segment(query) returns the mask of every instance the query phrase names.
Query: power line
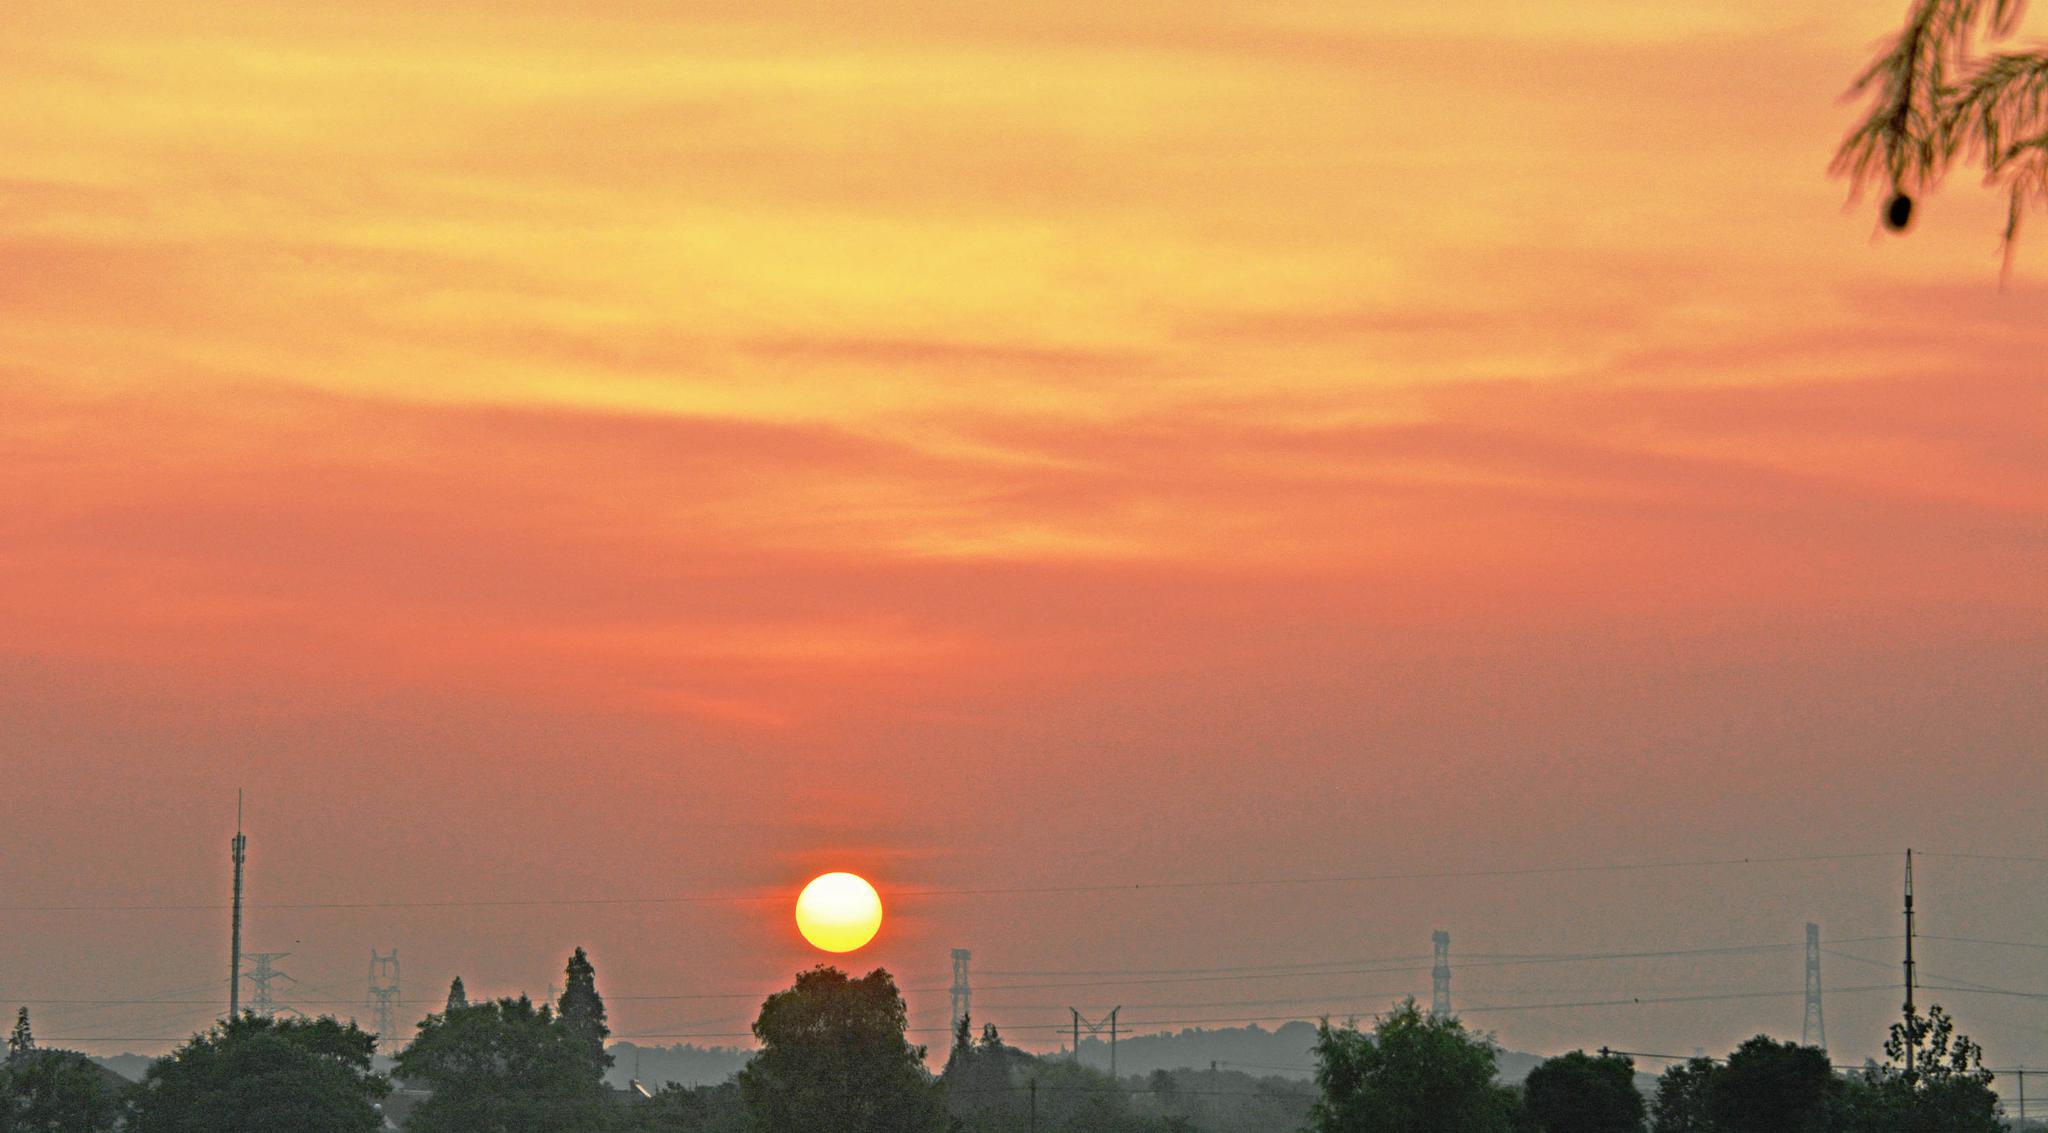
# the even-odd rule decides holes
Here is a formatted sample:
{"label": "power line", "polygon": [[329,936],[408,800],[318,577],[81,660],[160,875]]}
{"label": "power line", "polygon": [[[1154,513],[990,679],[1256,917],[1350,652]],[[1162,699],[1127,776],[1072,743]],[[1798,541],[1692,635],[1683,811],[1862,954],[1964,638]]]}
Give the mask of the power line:
{"label": "power line", "polygon": [[1995,946],[2044,951],[2048,951],[2048,944],[1981,939],[1964,937],[1918,934],[1919,939],[1973,944],[1985,946]]}
{"label": "power line", "polygon": [[[1145,882],[1030,886],[893,889],[887,895],[892,899],[1062,894],[1160,892],[1229,888],[1318,886],[1417,880],[1446,880],[1807,863],[1889,857],[1885,852],[1717,858],[1635,863],[1609,863],[1440,871],[1374,873],[1296,877],[1200,879]],[[692,894],[575,898],[518,898],[387,901],[322,901],[249,903],[247,909],[272,911],[403,910],[785,902],[793,899],[793,894],[778,892],[766,894]],[[222,911],[233,906],[219,903],[70,903],[0,905],[0,911],[15,913],[50,912],[149,912]]]}
{"label": "power line", "polygon": [[[1219,974],[1169,975],[1141,978],[985,984],[977,991],[1042,990],[1112,986],[1170,985],[1192,983],[1226,983],[1352,975],[1418,973],[1430,971],[1429,963],[1401,963],[1409,957],[1319,961],[1319,965],[1353,964],[1347,967],[1299,966],[1292,970],[1269,970],[1263,967],[1199,969],[1155,969],[1162,972],[1213,972]],[[1803,945],[1788,942],[1716,946],[1698,948],[1520,955],[1510,958],[1464,962],[1460,968],[1467,970],[1625,961],[1753,955],[1796,949]],[[607,994],[606,1002],[653,1002],[743,1000],[763,998],[775,989],[764,984],[761,988],[730,992]],[[15,1001],[28,1004],[115,1006],[146,1003],[203,1004],[212,1000],[40,998]],[[355,995],[327,986],[297,980],[301,989],[323,993],[335,1004],[355,1004]],[[950,985],[908,986],[899,990],[907,994],[951,992]],[[394,1005],[439,1006],[441,999],[393,999]],[[1890,938],[1848,938],[1853,941]],[[1863,960],[1844,952],[1844,958]]]}
{"label": "power line", "polygon": [[1922,985],[1924,990],[1944,991],[1965,994],[1979,994],[2039,1000],[2048,1000],[2048,992],[2035,992],[2004,989],[1983,986],[1967,987],[1936,985]]}
{"label": "power line", "polygon": [[[1933,971],[1918,967],[1920,973],[1931,978],[1948,981],[1961,987],[1937,987],[1933,990],[1968,990],[2024,996],[2038,993],[2010,991],[1983,984],[1950,974]],[[1875,967],[1890,968],[1891,964],[1844,952],[1826,950],[1828,954]],[[2048,993],[2039,993],[2047,997]]]}
{"label": "power line", "polygon": [[[1359,966],[1280,971],[1248,969],[1241,971],[1223,970],[1232,974],[1198,975],[1169,975],[1147,978],[1132,978],[983,985],[980,991],[1037,990],[1059,988],[1219,982],[1308,978],[1326,976],[1430,971],[1431,964],[1397,964],[1391,966],[1363,960]],[[1622,960],[1745,955],[1803,948],[1801,943],[1770,943],[1688,949],[1652,950],[1605,953],[1573,953],[1523,956],[1515,958],[1462,963],[1462,970],[1538,965],[1586,963]],[[904,991],[935,992],[945,988],[908,988]]]}
{"label": "power line", "polygon": [[983,975],[1001,977],[1154,975],[1179,974],[1203,974],[1266,971],[1294,971],[1340,965],[1375,963],[1421,963],[1429,958],[1419,954],[1371,958],[1350,958],[1274,964],[1168,968],[1078,969],[1028,969],[984,970]]}

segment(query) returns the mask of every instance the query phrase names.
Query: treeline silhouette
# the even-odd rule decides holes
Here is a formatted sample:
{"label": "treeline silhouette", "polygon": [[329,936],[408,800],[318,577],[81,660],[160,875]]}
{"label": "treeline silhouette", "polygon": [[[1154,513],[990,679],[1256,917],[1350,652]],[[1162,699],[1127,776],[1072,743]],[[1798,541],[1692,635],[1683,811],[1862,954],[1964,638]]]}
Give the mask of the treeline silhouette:
{"label": "treeline silhouette", "polygon": [[1499,1048],[1490,1038],[1403,1001],[1370,1025],[1322,1023],[1315,1032],[1315,1082],[1207,1068],[1115,1077],[1064,1056],[1037,1056],[1005,1043],[997,1027],[960,1019],[942,1073],[928,1071],[925,1048],[908,1042],[905,1002],[887,970],[858,977],[821,965],[766,999],[752,1029],[759,1046],[738,1072],[719,1084],[620,1090],[604,1084],[614,1058],[594,965],[579,947],[568,961],[563,994],[552,1004],[515,996],[471,1003],[460,979],[394,1058],[389,1076],[375,1070],[376,1037],[334,1017],[273,1019],[247,1013],[215,1025],[151,1064],[141,1083],[127,1084],[79,1054],[37,1048],[26,1008],[19,1013],[0,1072],[0,1133],[377,1133],[842,1133],[1572,1133],[1992,1133],[2006,1129],[1980,1050],[1938,1006],[1893,1025],[1884,1060],[1843,1072],[1820,1050],[1758,1035],[1722,1059],[1692,1058],[1664,1071],[1647,1097],[1626,1053],[1576,1051],[1543,1061],[1517,1086],[1500,1081]]}

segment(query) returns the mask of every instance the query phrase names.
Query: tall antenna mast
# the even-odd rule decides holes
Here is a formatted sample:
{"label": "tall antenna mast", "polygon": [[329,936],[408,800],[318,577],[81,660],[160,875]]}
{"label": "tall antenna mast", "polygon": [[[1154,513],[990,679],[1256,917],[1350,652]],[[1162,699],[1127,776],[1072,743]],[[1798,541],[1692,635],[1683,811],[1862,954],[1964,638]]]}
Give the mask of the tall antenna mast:
{"label": "tall antenna mast", "polygon": [[243,910],[243,887],[247,840],[242,831],[243,819],[243,793],[238,788],[237,809],[237,831],[231,843],[232,859],[234,868],[231,943],[231,968],[229,1014],[230,1022],[239,1015],[239,992],[241,973],[241,937]]}
{"label": "tall antenna mast", "polygon": [[1820,925],[1808,922],[1806,930],[1806,1000],[1801,1045],[1823,1049],[1827,1048],[1822,1000],[1820,954]]}
{"label": "tall antenna mast", "polygon": [[1914,929],[1914,905],[1912,859],[1912,850],[1908,848],[1906,856],[1904,898],[1905,938],[1904,970],[1905,988],[1904,1008],[1906,1028],[1905,1060],[1907,1077],[1910,1082],[1914,1074],[1915,1052],[1918,1037],[1914,996],[1916,979],[1913,955]]}

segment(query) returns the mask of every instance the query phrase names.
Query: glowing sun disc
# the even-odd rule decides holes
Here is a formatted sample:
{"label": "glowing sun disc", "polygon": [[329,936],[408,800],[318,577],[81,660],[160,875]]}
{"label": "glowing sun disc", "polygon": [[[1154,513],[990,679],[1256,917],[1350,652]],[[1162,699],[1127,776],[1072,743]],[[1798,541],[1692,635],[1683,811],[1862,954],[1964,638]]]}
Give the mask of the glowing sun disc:
{"label": "glowing sun disc", "polygon": [[800,931],[807,941],[821,950],[838,953],[853,951],[867,944],[878,933],[883,917],[882,905],[876,889],[864,879],[851,873],[833,872],[816,877],[802,890],[795,907],[795,918]]}

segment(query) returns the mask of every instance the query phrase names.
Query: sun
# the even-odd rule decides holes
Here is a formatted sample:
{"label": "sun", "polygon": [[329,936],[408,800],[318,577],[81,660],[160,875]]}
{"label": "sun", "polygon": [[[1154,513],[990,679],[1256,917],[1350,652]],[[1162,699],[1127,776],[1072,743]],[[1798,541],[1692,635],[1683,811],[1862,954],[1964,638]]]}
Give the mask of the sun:
{"label": "sun", "polygon": [[882,904],[875,888],[864,879],[851,873],[833,872],[816,877],[802,890],[795,907],[795,917],[800,933],[814,946],[825,951],[839,953],[854,951],[870,942],[878,932],[883,918]]}

